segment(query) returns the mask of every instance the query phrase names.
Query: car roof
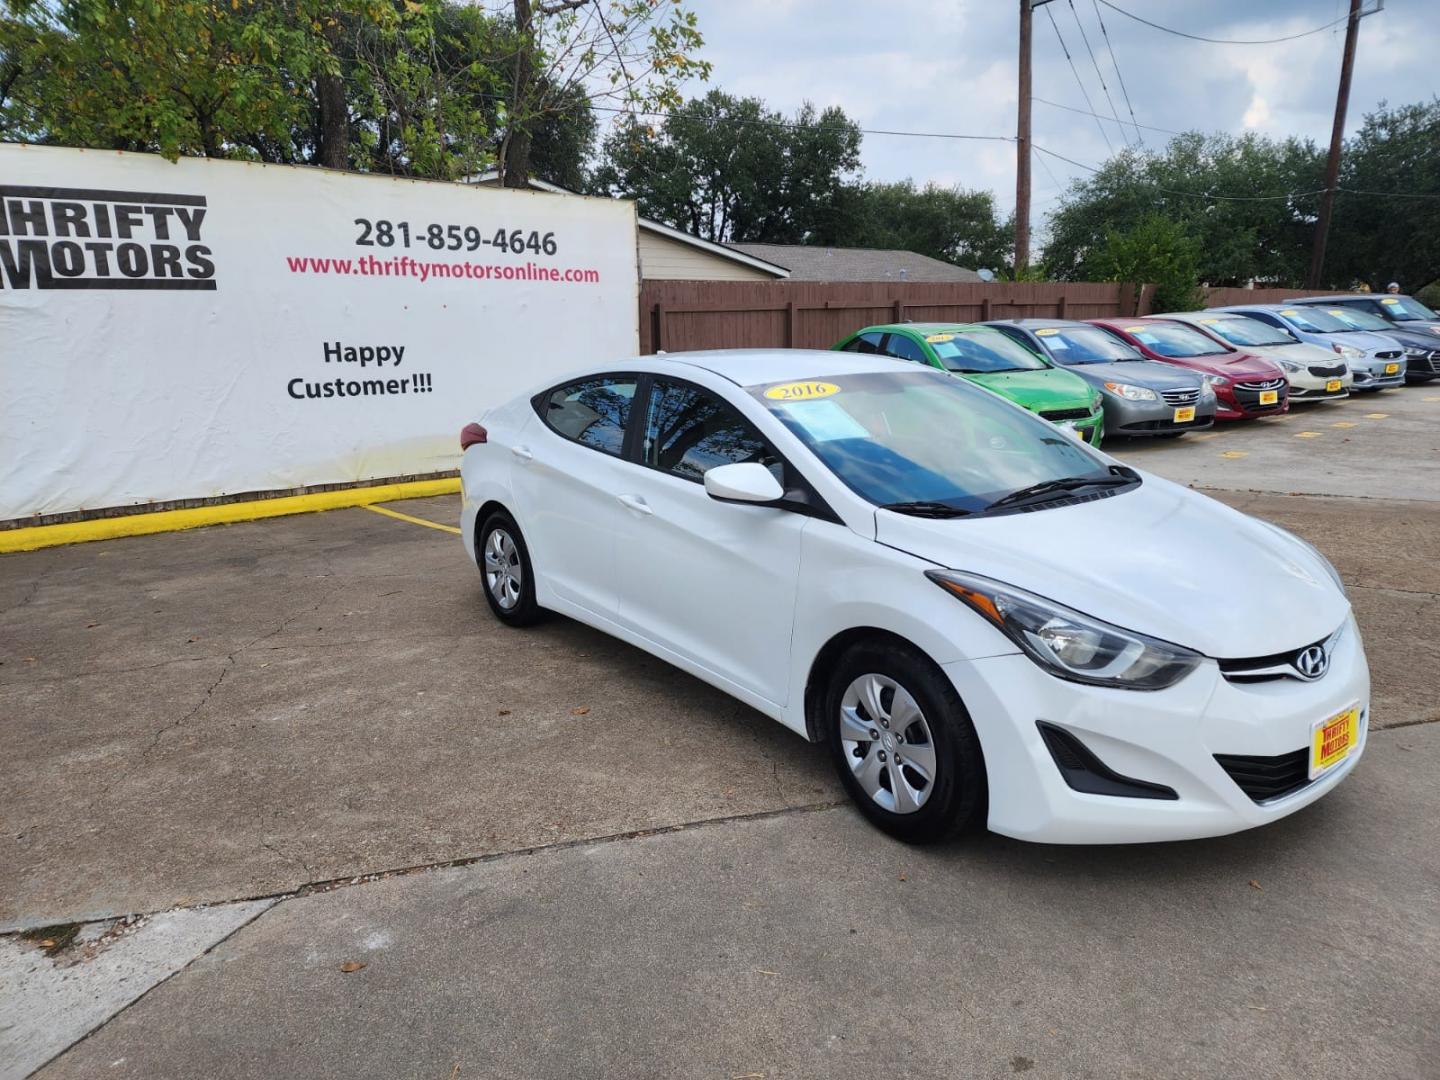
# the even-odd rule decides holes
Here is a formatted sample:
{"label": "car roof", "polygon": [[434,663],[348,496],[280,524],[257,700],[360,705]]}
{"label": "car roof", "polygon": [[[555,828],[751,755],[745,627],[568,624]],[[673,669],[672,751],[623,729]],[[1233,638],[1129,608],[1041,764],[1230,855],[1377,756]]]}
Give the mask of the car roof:
{"label": "car roof", "polygon": [[809,349],[736,349],[669,353],[643,358],[653,362],[657,371],[669,365],[683,365],[706,370],[745,387],[782,381],[817,378],[829,375],[861,374],[896,370],[905,363],[890,356]]}
{"label": "car roof", "polygon": [[1222,309],[1207,309],[1197,311],[1157,314],[1153,317],[1184,321],[1205,318],[1244,318],[1243,313]]}
{"label": "car roof", "polygon": [[954,322],[914,322],[881,324],[865,327],[855,333],[876,332],[893,332],[899,330],[910,331],[922,334],[953,332],[960,330],[968,332],[982,331],[995,333],[995,328],[981,323],[956,321]]}
{"label": "car roof", "polygon": [[1286,301],[1285,304],[1296,304],[1335,303],[1344,301],[1380,299],[1381,297],[1394,294],[1352,294],[1336,294],[1317,296],[1296,297]]}
{"label": "car roof", "polygon": [[1053,318],[1043,318],[1033,317],[1029,318],[994,320],[981,324],[998,328],[1001,325],[1013,325],[1024,329],[1079,327],[1089,327],[1094,325],[1084,320]]}

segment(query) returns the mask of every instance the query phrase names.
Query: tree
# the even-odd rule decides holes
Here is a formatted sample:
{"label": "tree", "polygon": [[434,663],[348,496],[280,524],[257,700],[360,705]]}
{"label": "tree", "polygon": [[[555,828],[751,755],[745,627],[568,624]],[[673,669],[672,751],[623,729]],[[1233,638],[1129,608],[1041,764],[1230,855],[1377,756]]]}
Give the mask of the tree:
{"label": "tree", "polygon": [[1145,215],[1159,215],[1178,224],[1199,242],[1199,278],[1213,284],[1243,285],[1253,279],[1285,285],[1302,279],[1307,267],[1317,201],[1315,193],[1324,168],[1319,152],[1309,141],[1268,139],[1251,134],[1241,137],[1189,133],[1174,138],[1162,152],[1124,151],[1105,163],[1093,176],[1073,183],[1049,221],[1050,238],[1044,253],[1048,267],[1060,279],[1079,280],[1097,277],[1096,263],[1111,233],[1129,230]]}
{"label": "tree", "polygon": [[589,106],[633,111],[667,110],[681,104],[679,87],[690,78],[708,79],[712,66],[695,55],[703,44],[696,17],[676,0],[513,0],[515,55],[510,67],[511,81],[503,118],[505,134],[499,146],[497,164],[503,185],[522,186],[530,177],[537,130],[560,113],[573,113],[577,100],[583,98]]}
{"label": "tree", "polygon": [[755,98],[737,98],[717,89],[670,112],[658,129],[632,117],[620,123],[604,142],[603,161],[591,181],[594,192],[635,199],[642,214],[710,240],[785,243],[833,243],[846,234],[852,205],[848,184],[859,165],[860,131],[837,107],[818,113],[807,103],[790,121]]}
{"label": "tree", "polygon": [[1148,214],[1127,230],[1110,232],[1092,261],[1098,280],[1152,283],[1157,287],[1151,304],[1156,311],[1192,311],[1205,306],[1205,293],[1199,287],[1200,242],[1175,221],[1159,214]]}
{"label": "tree", "polygon": [[856,190],[854,230],[844,242],[851,246],[909,250],[970,268],[999,268],[1009,264],[1013,234],[1011,224],[998,216],[993,193],[929,184],[919,189],[912,179],[894,183],[867,182]]}
{"label": "tree", "polygon": [[[1333,283],[1363,280],[1379,291],[1392,279],[1411,292],[1440,277],[1440,98],[1390,109],[1383,107],[1366,117],[1361,130],[1348,142],[1343,155],[1340,186],[1345,189],[1337,193],[1334,219],[1325,268],[1325,278]],[[1391,197],[1372,193],[1396,193]]]}

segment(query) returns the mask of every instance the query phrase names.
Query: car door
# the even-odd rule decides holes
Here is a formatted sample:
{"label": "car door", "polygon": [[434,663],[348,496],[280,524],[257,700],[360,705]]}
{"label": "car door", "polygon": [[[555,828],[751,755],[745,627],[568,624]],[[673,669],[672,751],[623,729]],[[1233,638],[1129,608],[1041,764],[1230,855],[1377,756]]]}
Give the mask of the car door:
{"label": "car door", "polygon": [[708,496],[702,478],[709,467],[756,460],[774,469],[787,487],[788,466],[737,409],[717,393],[681,378],[655,376],[651,381],[635,462],[628,465],[620,492],[625,520],[616,555],[619,622],[633,631],[766,701],[784,706],[788,695],[790,648],[803,531],[812,518],[782,508],[721,502]]}
{"label": "car door", "polygon": [[511,451],[514,458],[511,476],[518,520],[528,544],[536,575],[561,598],[607,618],[614,618],[617,592],[614,560],[619,532],[627,523],[618,496],[627,466],[621,461],[640,378],[635,374],[594,375],[538,394],[533,403],[537,416],[522,431]]}

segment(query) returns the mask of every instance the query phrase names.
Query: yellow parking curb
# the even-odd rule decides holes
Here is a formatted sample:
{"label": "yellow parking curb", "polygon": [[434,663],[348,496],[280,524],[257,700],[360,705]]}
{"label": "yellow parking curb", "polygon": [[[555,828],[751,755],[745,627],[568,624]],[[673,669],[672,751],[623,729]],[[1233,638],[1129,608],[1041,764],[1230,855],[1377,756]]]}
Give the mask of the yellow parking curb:
{"label": "yellow parking curb", "polygon": [[0,531],[0,552],[28,551],[54,546],[123,537],[184,530],[209,525],[231,523],[456,493],[461,489],[459,477],[417,481],[345,489],[200,507],[127,515],[69,523],[28,527]]}

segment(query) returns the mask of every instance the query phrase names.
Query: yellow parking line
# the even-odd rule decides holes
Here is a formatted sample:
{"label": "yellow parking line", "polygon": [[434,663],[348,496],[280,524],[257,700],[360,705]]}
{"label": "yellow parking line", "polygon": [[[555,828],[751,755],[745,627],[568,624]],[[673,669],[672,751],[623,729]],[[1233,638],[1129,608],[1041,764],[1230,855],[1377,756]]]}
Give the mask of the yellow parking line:
{"label": "yellow parking line", "polygon": [[1206,432],[1196,433],[1189,436],[1190,441],[1198,441],[1212,439],[1218,436],[1220,432]]}
{"label": "yellow parking line", "polygon": [[1440,402],[1440,396],[1432,396],[1434,395],[1424,397],[1420,400],[1427,402]]}
{"label": "yellow parking line", "polygon": [[1247,451],[1235,450],[1220,452],[1219,456],[1223,458],[1232,459],[1242,458],[1249,455]]}
{"label": "yellow parking line", "polygon": [[1388,418],[1389,414],[1385,413],[1370,413],[1368,414],[1364,414],[1364,418],[1375,420]]}
{"label": "yellow parking line", "polygon": [[1323,433],[1315,431],[1304,431],[1296,433],[1295,437],[1300,438],[1305,438],[1320,437]]}
{"label": "yellow parking line", "polygon": [[454,534],[461,534],[461,528],[442,524],[388,509],[384,507],[375,505],[365,505],[363,508],[380,514],[411,523]]}
{"label": "yellow parking line", "polygon": [[1336,428],[1349,429],[1358,426],[1355,422],[1340,421],[1332,424],[1331,426]]}

